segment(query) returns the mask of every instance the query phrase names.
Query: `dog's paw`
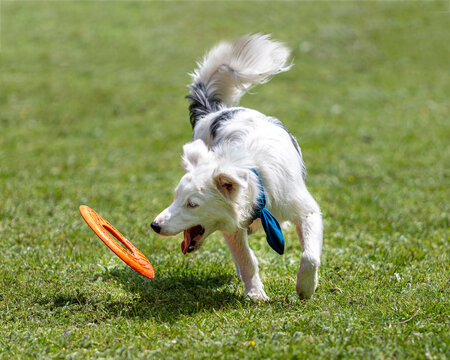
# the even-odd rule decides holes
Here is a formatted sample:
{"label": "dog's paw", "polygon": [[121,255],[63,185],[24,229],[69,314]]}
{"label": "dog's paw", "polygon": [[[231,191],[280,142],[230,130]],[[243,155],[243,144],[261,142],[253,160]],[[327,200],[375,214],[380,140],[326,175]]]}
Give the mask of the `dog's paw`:
{"label": "dog's paw", "polygon": [[[266,295],[264,288],[264,286],[260,278],[258,273],[256,273],[256,274],[246,281],[244,279],[245,293],[246,296],[252,299],[259,300],[267,301],[271,299]],[[255,257],[255,261],[257,261],[256,259]]]}
{"label": "dog's paw", "polygon": [[301,266],[297,274],[296,291],[298,295],[301,299],[307,299],[311,298],[314,293],[318,283],[318,272],[316,267],[303,267]]}
{"label": "dog's paw", "polygon": [[250,298],[254,300],[256,300],[269,301],[270,299],[266,294],[263,288],[252,288],[245,292],[245,295]]}
{"label": "dog's paw", "polygon": [[300,299],[305,300],[310,299],[313,295],[315,291],[315,287],[313,288],[314,287],[303,288],[296,286],[296,291]]}

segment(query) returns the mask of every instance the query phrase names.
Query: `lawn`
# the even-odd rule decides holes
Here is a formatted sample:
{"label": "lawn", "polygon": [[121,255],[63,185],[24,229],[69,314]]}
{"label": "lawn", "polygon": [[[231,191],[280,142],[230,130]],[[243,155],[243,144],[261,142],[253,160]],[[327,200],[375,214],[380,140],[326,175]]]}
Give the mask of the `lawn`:
{"label": "lawn", "polygon": [[[252,359],[350,358],[379,359],[446,359],[450,357],[449,314],[449,188],[450,148],[449,6],[446,1],[354,2],[179,2],[2,1],[0,9],[0,359],[122,359],[243,358]],[[241,104],[280,118],[300,142],[308,171],[307,186],[322,208],[324,220],[324,246],[319,287],[312,300],[300,301],[295,292],[295,278],[301,251],[293,228],[285,230],[287,249],[283,257],[270,250],[262,233],[251,236],[250,244],[259,259],[261,274],[270,302],[255,302],[245,298],[243,286],[236,277],[232,258],[219,234],[213,234],[198,253],[183,256],[180,250],[181,235],[174,238],[158,238],[149,228],[152,219],[172,201],[174,188],[183,173],[180,163],[181,146],[192,138],[186,102],[188,75],[201,55],[219,40],[233,38],[248,32],[269,32],[292,48],[295,67],[245,96]],[[126,235],[153,263],[157,276],[151,281],[135,273],[111,253],[86,225],[77,211],[80,204],[90,205]]]}

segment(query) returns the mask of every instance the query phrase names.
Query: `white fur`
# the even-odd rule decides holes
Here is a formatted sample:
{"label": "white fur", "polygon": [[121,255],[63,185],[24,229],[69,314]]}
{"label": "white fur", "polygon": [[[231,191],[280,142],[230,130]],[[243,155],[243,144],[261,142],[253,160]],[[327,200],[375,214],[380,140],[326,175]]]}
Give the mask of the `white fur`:
{"label": "white fur", "polygon": [[198,65],[192,76],[194,83],[202,82],[207,85],[207,95],[219,97],[226,106],[233,106],[237,104],[242,95],[254,85],[263,83],[268,81],[270,77],[281,72],[289,70],[290,66],[285,64],[289,55],[289,50],[280,43],[272,40],[268,35],[256,34],[254,35],[247,35],[233,42],[222,42],[211,50]]}
{"label": "white fur", "polygon": [[[300,151],[294,144],[290,134],[271,118],[251,109],[241,108],[230,108],[251,85],[265,82],[269,76],[287,69],[286,63],[289,52],[280,43],[272,41],[268,36],[258,34],[244,37],[233,43],[222,43],[208,54],[194,74],[194,84],[204,83],[209,94],[222,102],[221,109],[196,119],[194,126],[194,141],[184,146],[183,165],[186,171],[177,188],[174,202],[155,219],[162,235],[173,235],[200,224],[206,231],[194,249],[199,247],[208,235],[218,230],[222,232],[238,269],[238,274],[244,282],[246,296],[262,299],[268,299],[258,272],[258,262],[248,243],[247,234],[258,225],[258,220],[250,225],[258,195],[258,179],[250,169],[255,168],[260,175],[265,189],[268,208],[280,222],[288,221],[295,225],[302,249],[301,263],[297,275],[296,291],[301,298],[310,298],[316,290],[322,245],[322,221],[319,207],[308,191],[304,181],[304,166]],[[223,122],[213,135],[211,125],[227,111],[232,117]]]}

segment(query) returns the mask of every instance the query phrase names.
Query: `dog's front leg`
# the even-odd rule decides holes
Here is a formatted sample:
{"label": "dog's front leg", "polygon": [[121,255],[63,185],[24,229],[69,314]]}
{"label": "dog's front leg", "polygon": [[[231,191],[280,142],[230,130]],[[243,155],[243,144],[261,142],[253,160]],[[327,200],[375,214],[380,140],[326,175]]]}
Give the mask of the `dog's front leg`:
{"label": "dog's front leg", "polygon": [[245,289],[245,295],[255,299],[270,300],[264,291],[264,287],[259,276],[258,263],[257,259],[253,252],[249,247],[248,242],[247,231],[241,230],[233,234],[223,233],[225,239],[230,250],[238,271],[238,275],[244,283]]}
{"label": "dog's front leg", "polygon": [[302,249],[302,253],[300,265],[297,276],[296,290],[300,298],[304,299],[311,298],[318,284],[318,269],[320,265],[320,260],[322,248],[322,236],[323,230],[322,219],[320,211],[312,211],[302,218],[301,223],[298,223],[296,228]]}

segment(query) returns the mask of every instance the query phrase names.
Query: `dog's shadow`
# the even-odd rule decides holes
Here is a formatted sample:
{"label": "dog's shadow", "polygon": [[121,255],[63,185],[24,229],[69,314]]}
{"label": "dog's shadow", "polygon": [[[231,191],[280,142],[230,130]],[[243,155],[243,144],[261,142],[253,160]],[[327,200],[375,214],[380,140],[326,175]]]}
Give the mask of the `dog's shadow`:
{"label": "dog's shadow", "polygon": [[106,276],[115,280],[126,290],[134,295],[131,300],[121,301],[108,301],[105,306],[111,315],[115,314],[124,316],[144,318],[151,318],[161,322],[174,322],[184,315],[192,315],[198,312],[212,310],[218,310],[225,307],[232,307],[241,308],[247,302],[240,289],[240,283],[236,276],[228,273],[217,273],[213,275],[201,273],[194,276],[181,273],[170,273],[151,280],[141,277],[129,269],[124,269],[120,267],[114,267]]}
{"label": "dog's shadow", "polygon": [[[251,306],[252,302],[244,296],[241,282],[235,275],[226,271],[212,273],[206,270],[192,275],[186,268],[180,267],[175,268],[166,273],[160,273],[152,280],[142,277],[130,269],[119,266],[115,266],[103,272],[94,274],[91,280],[96,281],[115,281],[116,285],[126,291],[129,295],[119,300],[115,300],[113,295],[100,300],[97,296],[93,296],[88,292],[77,290],[68,294],[59,294],[49,299],[41,299],[40,304],[49,306],[50,311],[56,308],[74,305],[78,306],[80,311],[90,307],[90,311],[106,313],[108,318],[121,317],[148,319],[153,319],[157,322],[164,323],[173,323],[179,321],[184,316],[191,316],[203,311],[215,311],[225,308],[230,309],[241,309]],[[98,321],[94,317],[93,322]]]}

